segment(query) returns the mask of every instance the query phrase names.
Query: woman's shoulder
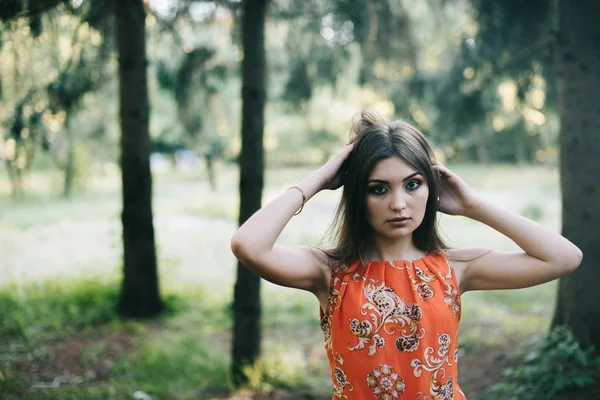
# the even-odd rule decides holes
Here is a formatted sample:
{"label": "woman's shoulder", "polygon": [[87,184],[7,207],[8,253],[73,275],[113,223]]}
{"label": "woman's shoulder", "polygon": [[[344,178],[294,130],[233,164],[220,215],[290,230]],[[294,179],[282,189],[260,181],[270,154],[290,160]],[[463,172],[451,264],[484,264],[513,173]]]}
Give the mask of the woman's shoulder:
{"label": "woman's shoulder", "polygon": [[451,249],[447,249],[443,251],[444,255],[448,261],[455,263],[463,263],[468,262],[481,257],[490,252],[490,249],[480,248],[455,248]]}
{"label": "woman's shoulder", "polygon": [[461,248],[459,249],[449,249],[445,250],[445,256],[448,263],[456,273],[456,278],[462,293],[466,292],[466,271],[468,270],[470,262],[479,258],[489,253],[492,250],[483,248]]}
{"label": "woman's shoulder", "polygon": [[311,249],[316,262],[319,266],[322,271],[325,271],[326,276],[330,278],[333,274],[337,274],[347,272],[350,268],[353,263],[349,263],[340,258],[335,252],[330,251],[319,248],[313,247]]}

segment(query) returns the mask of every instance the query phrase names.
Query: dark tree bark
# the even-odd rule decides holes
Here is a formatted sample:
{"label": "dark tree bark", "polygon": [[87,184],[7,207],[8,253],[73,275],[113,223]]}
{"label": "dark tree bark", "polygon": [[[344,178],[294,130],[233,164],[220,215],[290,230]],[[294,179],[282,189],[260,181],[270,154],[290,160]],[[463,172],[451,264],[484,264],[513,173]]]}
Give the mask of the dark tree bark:
{"label": "dark tree bark", "polygon": [[115,5],[119,62],[119,89],[121,136],[121,159],[123,210],[122,214],[124,259],[124,275],[118,309],[120,315],[137,318],[153,317],[164,310],[159,291],[152,209],[152,179],[149,160],[150,149],[149,126],[149,105],[148,101],[145,38],[145,11],[142,0],[119,0]]}
{"label": "dark tree bark", "polygon": [[600,168],[600,108],[597,96],[600,91],[600,25],[597,20],[600,15],[600,3],[595,0],[560,0],[558,8],[559,27],[557,56],[559,104],[561,121],[560,142],[560,172],[561,178],[563,235],[580,247],[584,255],[582,264],[576,271],[560,280],[556,307],[552,325],[568,325],[583,348],[594,347],[600,351],[600,300],[597,284],[600,279],[600,180],[598,172]]}
{"label": "dark tree bark", "polygon": [[67,115],[66,120],[64,126],[64,131],[67,141],[67,152],[66,159],[64,165],[64,177],[63,198],[70,198],[72,194],[73,190],[73,180],[75,173],[75,163],[74,144],[75,140],[70,123],[70,118],[67,110]]}
{"label": "dark tree bark", "polygon": [[[242,147],[239,161],[240,165],[240,202],[239,225],[243,224],[251,215],[261,207],[264,165],[263,142],[264,110],[266,98],[265,79],[266,64],[265,57],[265,15],[269,0],[243,0],[242,35],[244,58],[242,64]],[[261,330],[260,279],[238,262],[233,304],[234,318],[232,356],[232,374],[236,386],[248,381],[242,370],[245,365],[253,365],[260,353]]]}
{"label": "dark tree bark", "polygon": [[212,191],[216,191],[216,175],[214,165],[214,160],[215,156],[212,154],[205,154],[204,157],[209,180],[210,187]]}

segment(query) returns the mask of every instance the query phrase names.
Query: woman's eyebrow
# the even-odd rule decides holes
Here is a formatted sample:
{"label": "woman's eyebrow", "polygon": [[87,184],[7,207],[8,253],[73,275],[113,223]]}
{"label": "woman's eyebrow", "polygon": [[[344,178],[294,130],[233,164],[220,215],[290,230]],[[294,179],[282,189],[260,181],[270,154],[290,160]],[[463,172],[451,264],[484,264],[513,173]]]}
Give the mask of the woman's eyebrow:
{"label": "woman's eyebrow", "polygon": [[[369,183],[374,183],[389,184],[389,181],[378,179],[371,179],[366,183],[371,184]],[[422,175],[418,172],[414,172],[414,173],[406,177],[402,180],[403,182],[408,180],[418,175]]]}
{"label": "woman's eyebrow", "polygon": [[422,175],[418,172],[416,172],[408,176],[403,179],[403,182],[412,178],[418,175]]}

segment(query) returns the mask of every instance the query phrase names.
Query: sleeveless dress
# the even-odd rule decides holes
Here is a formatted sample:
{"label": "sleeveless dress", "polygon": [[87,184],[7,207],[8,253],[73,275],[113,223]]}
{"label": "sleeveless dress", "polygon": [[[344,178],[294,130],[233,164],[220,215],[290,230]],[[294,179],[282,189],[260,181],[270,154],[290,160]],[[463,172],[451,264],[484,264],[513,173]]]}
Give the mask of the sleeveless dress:
{"label": "sleeveless dress", "polygon": [[361,400],[372,399],[406,399],[431,400],[466,399],[457,382],[458,364],[458,328],[461,312],[459,288],[454,272],[443,254],[433,252],[423,258],[411,261],[371,261],[364,265],[357,261],[349,266],[339,265],[333,267],[329,290],[329,303],[325,312],[321,311],[321,324],[331,371],[333,399]]}

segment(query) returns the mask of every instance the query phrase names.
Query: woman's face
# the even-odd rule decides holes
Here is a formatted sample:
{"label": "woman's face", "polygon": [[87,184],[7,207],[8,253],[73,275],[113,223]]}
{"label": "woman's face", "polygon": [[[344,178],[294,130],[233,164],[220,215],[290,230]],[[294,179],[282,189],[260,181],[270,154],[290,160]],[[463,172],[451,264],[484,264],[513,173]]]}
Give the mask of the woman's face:
{"label": "woman's face", "polygon": [[424,219],[429,193],[429,189],[426,179],[411,166],[398,156],[392,156],[378,162],[371,172],[367,182],[366,201],[367,220],[378,236],[389,239],[394,239],[409,236],[418,228]]}

